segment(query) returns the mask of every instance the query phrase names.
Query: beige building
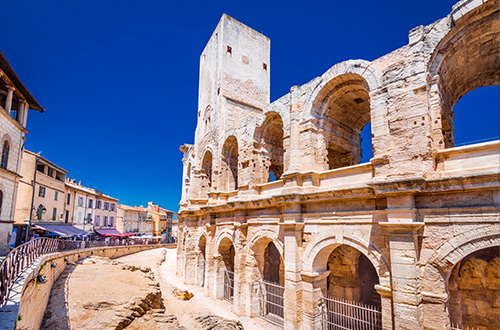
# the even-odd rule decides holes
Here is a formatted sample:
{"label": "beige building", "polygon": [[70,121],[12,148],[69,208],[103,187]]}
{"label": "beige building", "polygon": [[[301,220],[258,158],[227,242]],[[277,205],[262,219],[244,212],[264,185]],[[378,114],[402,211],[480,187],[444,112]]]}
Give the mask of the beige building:
{"label": "beige building", "polygon": [[95,212],[94,231],[99,233],[103,233],[107,231],[112,232],[116,231],[117,204],[118,199],[112,197],[96,191],[97,195],[95,208]]}
{"label": "beige building", "polygon": [[15,216],[16,199],[18,194],[18,187],[21,176],[21,162],[25,137],[28,111],[30,109],[44,112],[44,110],[30,93],[20,80],[8,62],[4,55],[0,51],[0,145],[2,149],[0,163],[0,255],[4,255],[8,253]]}
{"label": "beige building", "polygon": [[76,180],[68,178],[65,183],[66,189],[66,202],[68,210],[67,214],[76,228],[83,230],[92,234],[97,230],[103,232],[116,233],[117,209],[117,205],[118,199],[112,197],[104,194],[102,192],[95,189],[83,186],[80,182],[76,184]]}
{"label": "beige building", "polygon": [[28,224],[31,213],[32,223],[39,223],[48,221],[61,223],[70,221],[65,216],[67,210],[65,201],[66,193],[65,182],[67,171],[56,165],[45,158],[28,150],[24,150],[20,173],[22,177],[20,181],[17,198],[15,220],[15,224]]}
{"label": "beige building", "polygon": [[[200,58],[200,78],[198,120],[193,145],[184,145],[182,199],[180,204],[177,270],[186,283],[203,286],[208,296],[229,299],[236,313],[243,316],[260,316],[287,329],[437,329],[499,329],[500,241],[500,141],[454,147],[453,107],[462,96],[479,87],[500,84],[499,1],[463,0],[456,4],[449,15],[427,26],[419,26],[409,32],[408,44],[373,61],[351,60],[336,64],[320,76],[301,86],[293,86],[289,93],[270,104],[270,42],[268,38],[226,15],[222,17]],[[362,164],[361,132],[371,122],[373,158]],[[471,110],[470,116],[482,115]]]}
{"label": "beige building", "polygon": [[156,205],[152,202],[148,202],[148,206],[147,209],[148,213],[147,218],[154,221],[154,228],[153,232],[154,236],[158,237],[162,235],[162,233],[166,233],[167,237],[171,237],[172,233],[172,226],[173,212],[165,209],[158,205]]}
{"label": "beige building", "polygon": [[141,206],[129,206],[121,204],[117,204],[117,224],[116,228],[119,232],[126,233],[131,233],[137,235],[153,235],[154,221],[147,218],[147,209]]}
{"label": "beige building", "polygon": [[97,197],[97,193],[95,189],[84,187],[74,179],[67,178],[65,183],[66,191],[66,204],[67,208],[65,216],[66,222],[70,221],[76,228],[92,233],[95,218]]}

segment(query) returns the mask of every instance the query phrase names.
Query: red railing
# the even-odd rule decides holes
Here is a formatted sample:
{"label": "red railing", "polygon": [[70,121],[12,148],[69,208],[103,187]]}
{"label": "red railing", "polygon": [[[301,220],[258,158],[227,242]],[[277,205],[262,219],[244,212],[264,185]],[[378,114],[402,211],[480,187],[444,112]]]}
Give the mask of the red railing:
{"label": "red railing", "polygon": [[134,245],[133,243],[123,244],[119,241],[113,241],[109,242],[101,241],[71,241],[55,239],[39,238],[19,246],[11,251],[0,264],[0,307],[4,305],[10,288],[12,284],[22,271],[29,267],[38,257],[51,253],[90,248],[95,247],[111,246],[130,245]]}

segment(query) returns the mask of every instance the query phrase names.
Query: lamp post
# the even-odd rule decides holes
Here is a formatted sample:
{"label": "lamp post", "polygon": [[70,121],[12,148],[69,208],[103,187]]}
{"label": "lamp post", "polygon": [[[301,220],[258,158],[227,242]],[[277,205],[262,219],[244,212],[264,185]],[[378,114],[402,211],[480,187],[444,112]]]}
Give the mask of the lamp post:
{"label": "lamp post", "polygon": [[30,230],[32,223],[32,213],[34,206],[34,200],[36,185],[36,179],[38,167],[38,156],[40,155],[40,151],[39,153],[35,155],[35,165],[33,183],[33,187],[30,212],[28,227],[26,233],[25,241],[28,242],[29,238]]}

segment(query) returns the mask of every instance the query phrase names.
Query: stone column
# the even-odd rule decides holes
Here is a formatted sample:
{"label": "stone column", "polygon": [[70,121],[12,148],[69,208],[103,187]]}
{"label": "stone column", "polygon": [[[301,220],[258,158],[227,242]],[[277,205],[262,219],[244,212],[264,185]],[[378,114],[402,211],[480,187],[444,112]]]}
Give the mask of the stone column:
{"label": "stone column", "polygon": [[387,211],[388,223],[381,224],[387,232],[389,237],[392,283],[393,315],[393,321],[394,329],[405,329],[412,330],[423,329],[422,319],[419,270],[417,264],[419,257],[418,237],[417,232],[424,224],[416,222],[417,217],[415,208],[413,195],[408,194],[387,198]]}
{"label": "stone column", "polygon": [[212,279],[206,283],[211,283],[213,277],[213,285],[212,292],[211,296],[215,297],[217,299],[222,299],[224,294],[224,276],[225,264],[222,256],[217,250],[213,256],[212,260],[213,268],[209,276]]}
{"label": "stone column", "polygon": [[289,330],[302,328],[302,279],[301,275],[302,267],[302,235],[303,223],[301,223],[301,207],[300,203],[295,203],[285,206],[283,215],[284,219],[282,226],[284,233],[284,268],[285,276],[284,283],[285,287],[284,298],[284,328]]}
{"label": "stone column", "polygon": [[14,89],[15,88],[11,86],[7,86],[7,95],[5,103],[5,110],[10,114],[12,104],[12,100]]}
{"label": "stone column", "polygon": [[302,285],[303,317],[303,330],[322,330],[320,299],[323,297],[323,292],[326,292],[326,279],[329,274],[329,270],[321,273],[306,273],[302,272]]}
{"label": "stone column", "polygon": [[300,86],[293,86],[290,90],[290,157],[290,165],[286,172],[287,174],[301,171],[301,160],[300,137],[300,127],[299,125],[302,108],[302,104],[300,102]]}
{"label": "stone column", "polygon": [[184,264],[184,266],[185,264],[183,277],[186,284],[197,284],[198,262],[198,257],[199,249],[197,246],[193,251],[187,252],[185,253],[185,257]]}
{"label": "stone column", "polygon": [[392,314],[393,316],[392,301],[392,288],[381,285],[375,285],[375,288],[378,294],[380,295],[381,299],[382,324],[382,330],[390,330],[394,329],[393,321]]}
{"label": "stone column", "polygon": [[205,288],[204,292],[206,296],[213,296],[216,277],[212,275],[217,272],[217,261],[214,257],[215,249],[216,249],[215,244],[215,239],[214,235],[215,227],[213,226],[207,226],[208,232],[205,253],[205,264],[204,287]]}
{"label": "stone column", "polygon": [[29,104],[25,101],[23,101],[23,112],[22,123],[21,123],[23,127],[26,127],[27,123],[27,118],[29,110]]}
{"label": "stone column", "polygon": [[245,235],[247,228],[245,210],[237,210],[234,215],[235,229],[235,233],[233,237],[233,243],[235,251],[234,262],[234,286],[233,307],[235,312],[239,315],[244,315],[245,311],[245,298],[244,283],[246,279],[245,276],[245,262],[244,248],[246,240],[246,235]]}

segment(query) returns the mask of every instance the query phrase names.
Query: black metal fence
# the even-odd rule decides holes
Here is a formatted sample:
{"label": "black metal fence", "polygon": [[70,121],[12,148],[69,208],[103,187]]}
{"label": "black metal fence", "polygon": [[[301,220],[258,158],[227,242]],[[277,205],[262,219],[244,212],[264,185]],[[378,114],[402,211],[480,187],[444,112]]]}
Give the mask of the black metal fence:
{"label": "black metal fence", "polygon": [[120,246],[127,245],[135,245],[132,243],[124,244],[119,241],[74,241],[55,239],[43,238],[39,238],[20,245],[11,251],[0,264],[0,308],[5,302],[11,285],[21,272],[27,268],[40,256],[52,253],[91,248],[96,247]]}

